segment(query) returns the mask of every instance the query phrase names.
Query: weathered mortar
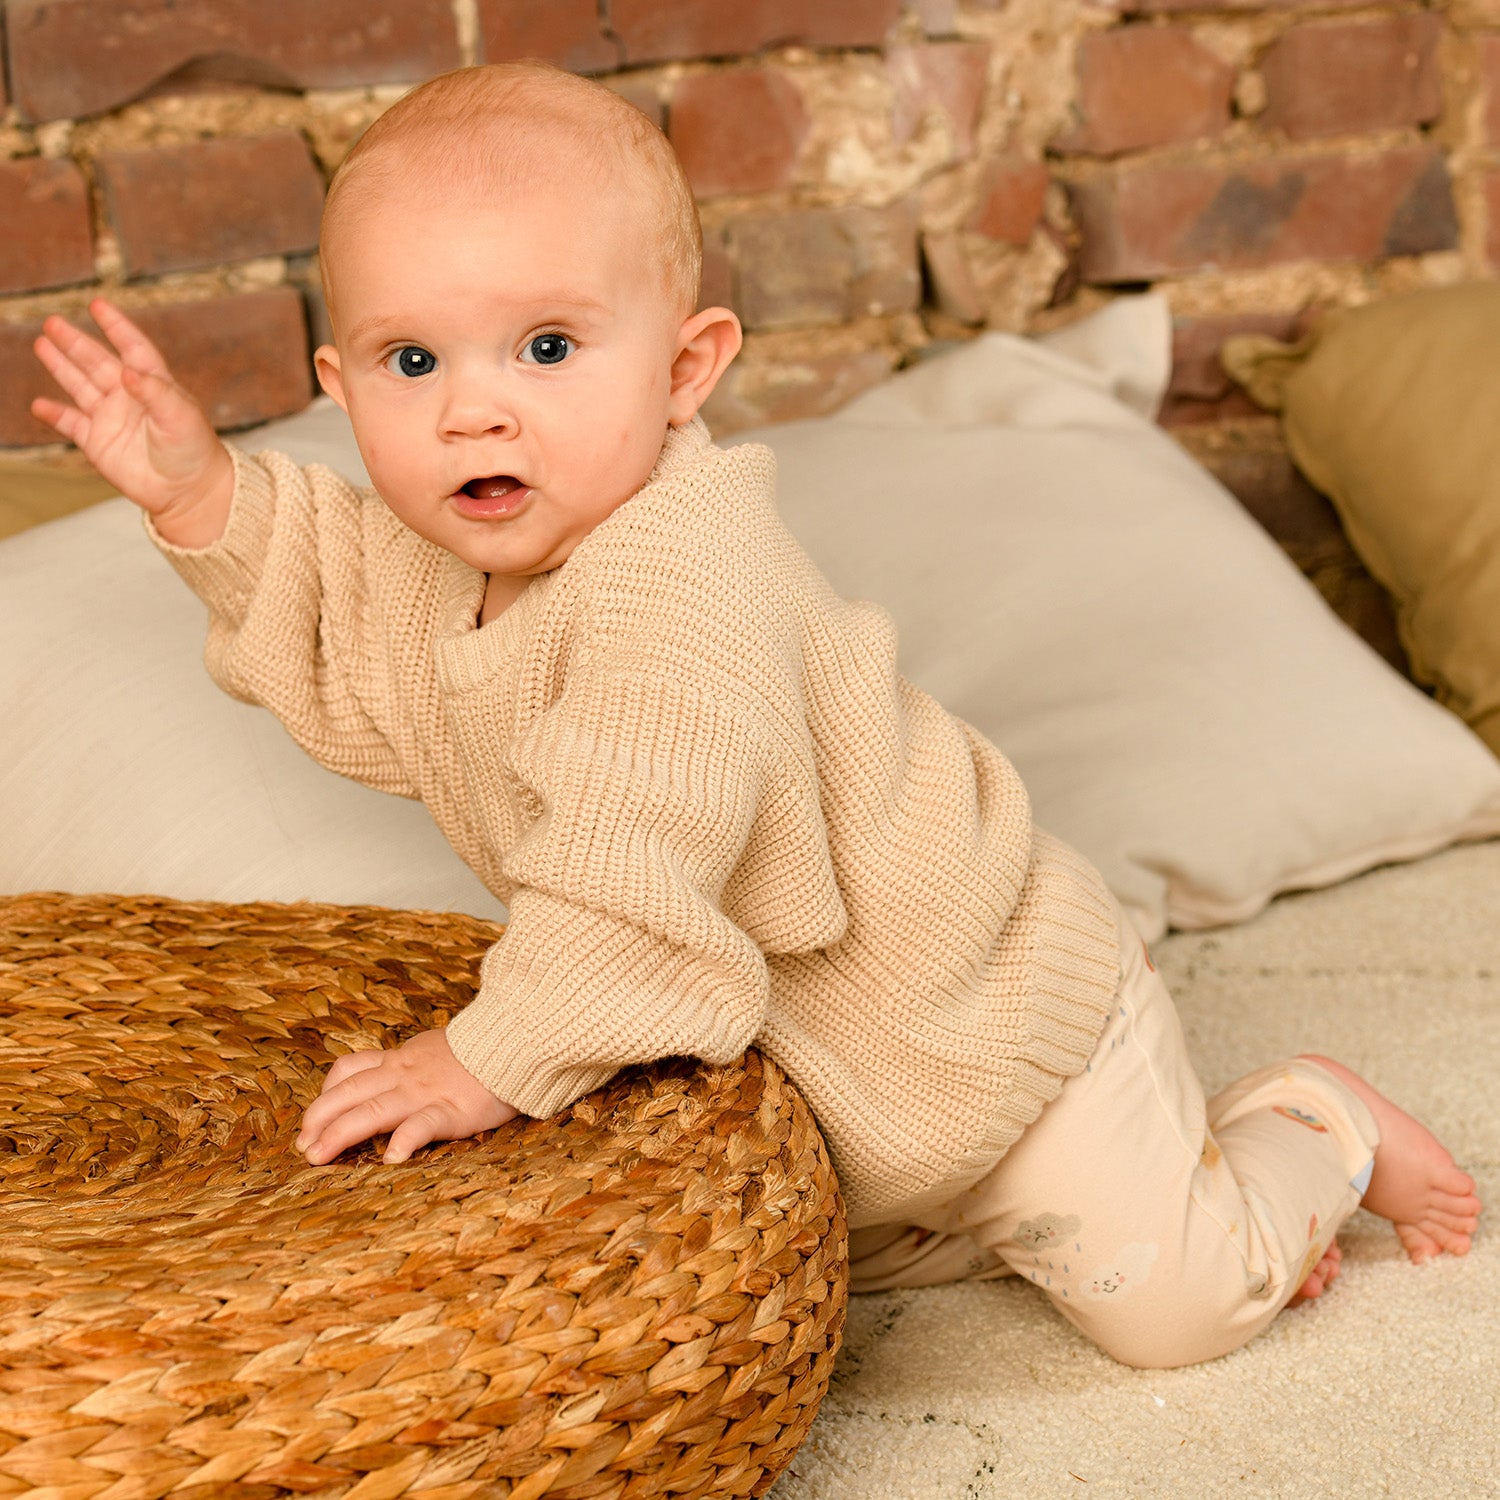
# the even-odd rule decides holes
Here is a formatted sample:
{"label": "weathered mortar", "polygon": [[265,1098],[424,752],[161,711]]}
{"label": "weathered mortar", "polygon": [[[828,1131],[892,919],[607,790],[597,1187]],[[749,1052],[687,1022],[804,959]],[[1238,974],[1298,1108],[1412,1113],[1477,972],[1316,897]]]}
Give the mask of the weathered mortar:
{"label": "weathered mortar", "polygon": [[[1080,279],[1080,223],[1072,194],[1124,172],[1190,163],[1222,173],[1226,184],[1259,164],[1293,173],[1301,161],[1337,160],[1353,170],[1423,146],[1440,148],[1441,194],[1451,192],[1457,232],[1420,253],[1218,266],[1204,259],[1154,279],[1186,326],[1225,316],[1290,316],[1319,303],[1353,303],[1411,287],[1489,274],[1500,247],[1500,0],[1459,0],[1428,8],[1407,0],[1260,6],[1228,1],[1187,9],[1083,0],[910,0],[897,22],[844,49],[793,44],[708,60],[690,56],[602,75],[673,130],[675,96],[732,77],[772,77],[793,110],[788,159],[750,190],[702,197],[711,285],[755,310],[742,358],[709,414],[720,430],[829,409],[940,338],[966,337],[984,327],[1038,331],[1075,318],[1120,291]],[[100,186],[100,156],[295,131],[303,137],[325,176],[404,84],[309,90],[177,78],[158,96],[126,101],[90,118],[23,124],[13,104],[0,128],[0,162],[39,156],[67,165],[87,191],[95,282],[51,288],[20,285],[0,297],[0,333],[57,310],[77,315],[101,289],[131,308],[203,304],[244,291],[285,285],[306,297],[314,338],[323,332],[314,256],[249,247],[236,261],[126,280],[121,243]],[[1441,109],[1436,118],[1293,141],[1266,124],[1268,49],[1351,24],[1377,31],[1440,24]],[[1127,36],[1172,40],[1171,51],[1232,79],[1232,106],[1181,141],[1113,150],[1107,137],[1081,147],[1080,46]],[[452,0],[451,56],[477,62],[497,37],[496,0]],[[27,357],[13,338],[0,361],[0,402],[24,410]],[[835,263],[855,266],[866,293],[807,292]],[[663,14],[692,16],[699,35],[721,22],[691,0],[661,0]],[[840,16],[896,15],[895,0],[842,0]],[[585,51],[611,57],[632,39],[606,30]],[[276,72],[262,60],[211,67],[249,78]],[[1152,108],[1171,107],[1173,79],[1149,80]],[[562,9],[527,14],[535,44]],[[375,0],[357,12],[374,36],[382,6]],[[796,256],[836,252],[828,266],[792,264]],[[574,5],[572,32],[554,45],[580,56]],[[973,84],[980,107],[970,119],[964,91]],[[15,420],[0,441],[18,442]]]}

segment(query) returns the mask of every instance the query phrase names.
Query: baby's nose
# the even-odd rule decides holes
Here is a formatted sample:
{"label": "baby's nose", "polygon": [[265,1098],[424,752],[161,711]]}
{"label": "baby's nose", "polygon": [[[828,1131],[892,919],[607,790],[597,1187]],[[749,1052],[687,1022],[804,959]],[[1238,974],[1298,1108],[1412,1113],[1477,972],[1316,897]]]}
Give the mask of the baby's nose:
{"label": "baby's nose", "polygon": [[470,379],[455,384],[443,411],[445,431],[462,436],[477,436],[495,432],[508,432],[516,427],[516,416],[513,406],[498,382],[492,380]]}

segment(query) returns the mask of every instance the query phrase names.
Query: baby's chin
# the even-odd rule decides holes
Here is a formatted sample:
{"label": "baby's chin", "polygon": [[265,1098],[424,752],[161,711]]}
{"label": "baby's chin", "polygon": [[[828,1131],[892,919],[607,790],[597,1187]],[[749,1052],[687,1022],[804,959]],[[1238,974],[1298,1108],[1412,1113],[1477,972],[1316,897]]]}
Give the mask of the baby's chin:
{"label": "baby's chin", "polygon": [[429,511],[416,516],[404,514],[396,507],[389,508],[409,531],[478,572],[484,573],[511,572],[524,565],[526,548],[516,546],[516,537],[500,538],[499,529],[507,523],[477,521],[465,518],[449,507],[442,507],[436,515]]}
{"label": "baby's chin", "polygon": [[569,546],[526,545],[530,538],[516,536],[503,538],[479,536],[437,538],[437,544],[474,570],[490,575],[517,576],[529,577],[550,571],[565,562],[573,549]]}

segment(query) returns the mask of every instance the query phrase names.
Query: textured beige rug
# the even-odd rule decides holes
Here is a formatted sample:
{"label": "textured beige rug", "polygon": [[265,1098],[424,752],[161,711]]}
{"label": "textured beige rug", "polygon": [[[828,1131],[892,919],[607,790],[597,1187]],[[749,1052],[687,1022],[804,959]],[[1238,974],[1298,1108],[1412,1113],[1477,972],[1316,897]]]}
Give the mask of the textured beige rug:
{"label": "textured beige rug", "polygon": [[984,1500],[1119,1496],[1500,1497],[1500,842],[1456,849],[1415,865],[1384,869],[1331,890],[1285,898],[1246,926],[1168,938],[1154,951],[1177,999],[1208,1091],[1283,1055],[1315,1050],[1344,1060],[1429,1123],[1477,1180],[1490,1214],[1469,1257],[1413,1268],[1385,1223],[1361,1212],[1343,1229],[1344,1276],[1323,1300],[1283,1314],[1266,1335],[1228,1358],[1180,1371],[1134,1371],[1111,1362],[1018,1281],[855,1298],[836,1378],[807,1443],[771,1494],[777,1500]]}

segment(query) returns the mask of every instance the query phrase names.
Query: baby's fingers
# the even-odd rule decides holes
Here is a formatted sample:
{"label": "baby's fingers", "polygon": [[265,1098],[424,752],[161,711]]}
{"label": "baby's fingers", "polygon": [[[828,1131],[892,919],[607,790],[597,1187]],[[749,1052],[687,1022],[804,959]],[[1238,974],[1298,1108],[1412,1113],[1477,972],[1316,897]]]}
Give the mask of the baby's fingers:
{"label": "baby's fingers", "polygon": [[[58,314],[44,319],[42,335],[62,357],[84,374],[102,393],[114,389],[119,383],[121,361],[115,352],[107,348],[95,338],[79,329]],[[53,368],[43,355],[43,361]]]}
{"label": "baby's fingers", "polygon": [[405,1118],[394,1130],[381,1160],[388,1165],[405,1162],[420,1148],[435,1141],[452,1139],[466,1133],[458,1128],[449,1111],[439,1104],[428,1104]]}
{"label": "baby's fingers", "polygon": [[377,1050],[352,1053],[335,1059],[324,1078],[319,1096],[305,1109],[296,1145],[300,1150],[316,1138],[325,1125],[353,1103],[381,1090],[384,1085],[372,1075],[386,1054]]}
{"label": "baby's fingers", "polygon": [[185,424],[190,424],[199,419],[200,413],[194,404],[168,375],[152,371],[143,371],[126,364],[120,371],[121,383],[125,390],[144,410],[148,418],[156,424],[157,430],[175,439],[181,436]]}
{"label": "baby's fingers", "polygon": [[59,432],[64,438],[82,448],[86,442],[88,429],[87,419],[78,410],[50,398],[40,397],[33,400],[30,408],[33,415]]}
{"label": "baby's fingers", "polygon": [[[46,320],[43,334],[33,341],[33,352],[61,388],[85,414],[92,411],[107,391],[119,384],[119,362],[60,318],[54,317]],[[90,344],[101,358],[90,358],[87,349]]]}
{"label": "baby's fingers", "polygon": [[375,1135],[395,1129],[406,1118],[410,1105],[400,1098],[395,1090],[388,1090],[374,1096],[355,1101],[345,1099],[340,1109],[312,1132],[305,1123],[296,1143],[310,1165],[324,1165],[333,1160],[344,1150]]}
{"label": "baby's fingers", "polygon": [[[142,369],[124,363],[60,317],[48,318],[43,333],[33,343],[33,352],[86,419],[94,415],[103,400],[121,389],[144,411],[169,430],[182,419],[185,402],[181,392],[164,370]],[[87,433],[87,424],[71,423],[64,427],[53,419],[61,404],[44,399],[47,415],[33,406],[33,412],[83,446],[74,428]]]}
{"label": "baby's fingers", "polygon": [[89,305],[89,310],[95,321],[119,352],[127,366],[170,379],[169,370],[163,355],[131,319],[103,298],[95,298]]}
{"label": "baby's fingers", "polygon": [[343,1081],[360,1073],[379,1066],[388,1058],[388,1053],[381,1049],[367,1049],[340,1055],[332,1062],[324,1079],[321,1092],[326,1095],[329,1091]]}

